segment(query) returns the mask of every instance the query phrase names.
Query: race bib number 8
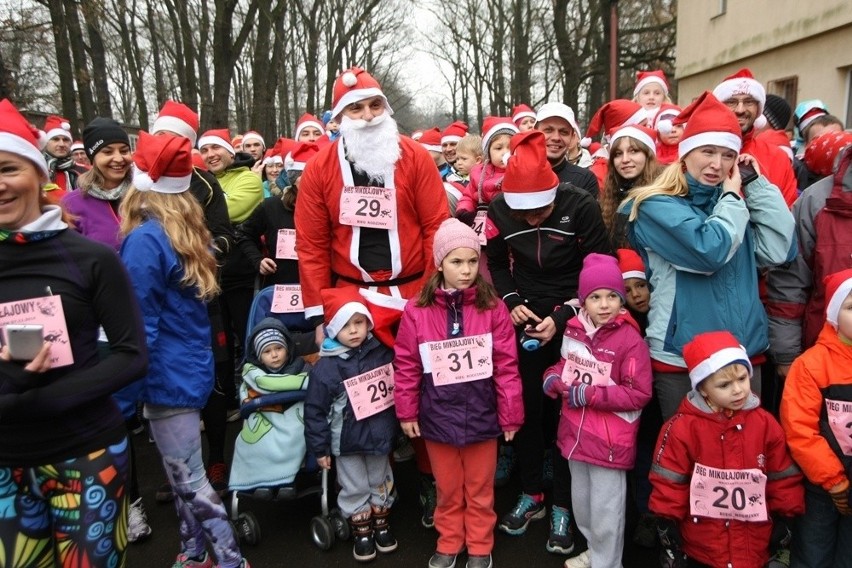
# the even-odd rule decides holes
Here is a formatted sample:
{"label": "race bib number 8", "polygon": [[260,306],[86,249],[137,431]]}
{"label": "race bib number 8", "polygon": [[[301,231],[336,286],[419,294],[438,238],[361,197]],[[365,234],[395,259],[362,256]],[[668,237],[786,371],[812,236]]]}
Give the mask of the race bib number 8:
{"label": "race bib number 8", "polygon": [[391,230],[396,229],[397,205],[393,189],[381,187],[345,186],[342,190],[340,201],[340,209],[339,222],[344,225]]}
{"label": "race bib number 8", "polygon": [[762,522],[768,520],[765,493],[767,477],[760,469],[719,469],[695,463],[690,488],[690,515],[720,519],[732,519],[741,521]]}
{"label": "race bib number 8", "polygon": [[300,285],[275,285],[270,311],[273,313],[296,313],[303,312],[304,308],[301,289]]}

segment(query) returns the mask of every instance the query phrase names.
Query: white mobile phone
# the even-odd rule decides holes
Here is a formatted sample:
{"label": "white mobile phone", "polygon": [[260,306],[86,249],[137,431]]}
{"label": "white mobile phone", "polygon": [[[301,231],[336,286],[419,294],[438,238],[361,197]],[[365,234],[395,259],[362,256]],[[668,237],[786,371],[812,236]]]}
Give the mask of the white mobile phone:
{"label": "white mobile phone", "polygon": [[41,349],[44,342],[43,333],[43,326],[36,324],[9,324],[4,327],[6,342],[8,347],[10,356],[13,360],[24,361],[30,361],[34,359]]}

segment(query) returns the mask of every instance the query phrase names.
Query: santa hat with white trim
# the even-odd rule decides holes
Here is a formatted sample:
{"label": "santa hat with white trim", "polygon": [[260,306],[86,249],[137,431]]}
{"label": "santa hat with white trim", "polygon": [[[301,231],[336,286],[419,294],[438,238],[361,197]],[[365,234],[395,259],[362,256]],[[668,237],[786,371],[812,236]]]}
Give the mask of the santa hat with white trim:
{"label": "santa hat with white trim", "polygon": [[824,279],[826,304],[826,320],[834,329],[838,329],[838,319],[841,306],[852,291],[852,269],[847,269],[842,271],[831,274]]}
{"label": "santa hat with white trim", "polygon": [[464,121],[454,121],[443,130],[441,138],[441,144],[456,142],[458,142],[468,133],[469,127]]}
{"label": "santa hat with white trim", "polygon": [[47,164],[41,150],[39,130],[29,123],[26,119],[8,99],[3,99],[0,103],[0,151],[12,153],[27,159],[34,164],[39,171],[46,178],[50,177]]}
{"label": "santa hat with white trim", "polygon": [[649,71],[637,71],[637,81],[633,93],[633,98],[637,97],[640,91],[647,85],[653,83],[659,84],[662,88],[665,95],[669,95],[669,88],[665,74],[662,70],[653,70]]}
{"label": "santa hat with white trim", "polygon": [[71,146],[70,151],[73,152],[78,150],[82,150],[85,151],[85,146],[82,141],[78,140],[73,142]]}
{"label": "santa hat with white trim", "polygon": [[712,331],[697,335],[683,347],[683,357],[688,369],[692,388],[696,389],[701,382],[726,366],[736,363],[744,365],[747,369],[750,377],[754,371],[746,351],[734,335],[727,331]]}
{"label": "santa hat with white trim", "polygon": [[303,171],[309,159],[319,153],[320,148],[316,143],[310,142],[299,142],[288,154],[284,162],[286,171]]}
{"label": "santa hat with white trim", "polygon": [[581,146],[588,148],[591,143],[603,133],[606,140],[620,127],[628,125],[640,124],[648,118],[646,109],[634,101],[623,99],[617,99],[606,103],[598,109],[591,119],[586,135],[580,142]]}
{"label": "santa hat with white trim", "polygon": [[574,130],[578,136],[582,136],[573,109],[569,106],[563,103],[557,102],[546,103],[540,107],[536,115],[536,121],[537,123],[549,118],[563,118]]}
{"label": "santa hat with white trim", "polygon": [[270,164],[276,164],[284,165],[284,157],[279,154],[275,153],[274,147],[266,151],[263,157],[262,164],[264,167]]}
{"label": "santa hat with white trim", "polygon": [[766,100],[766,92],[764,86],[755,79],[751,71],[747,68],[744,68],[727,77],[713,89],[713,94],[719,101],[724,102],[735,96],[742,95],[750,96],[759,102],[759,106],[754,127],[761,128],[766,125],[766,120],[762,116]]}
{"label": "santa hat with white trim", "polygon": [[431,152],[442,153],[441,142],[441,132],[438,127],[434,127],[422,131],[421,135],[417,141],[426,149]]}
{"label": "santa hat with white trim", "polygon": [[211,144],[218,145],[228,150],[231,155],[235,155],[235,151],[230,141],[231,139],[228,129],[213,129],[205,132],[198,140],[198,148],[201,149],[205,146]]}
{"label": "santa hat with white trim", "polygon": [[298,120],[294,132],[294,139],[298,140],[300,134],[304,128],[311,127],[318,129],[320,131],[321,135],[325,133],[325,129],[323,123],[314,115],[305,112]]}
{"label": "santa hat with white trim", "polygon": [[69,140],[73,140],[70,130],[71,127],[68,119],[55,115],[49,115],[46,119],[44,124],[45,140],[49,140],[55,137],[59,136],[67,138]]}
{"label": "santa hat with white trim", "polygon": [[613,147],[616,141],[620,138],[629,137],[636,140],[646,146],[655,157],[656,155],[656,133],[649,128],[643,126],[633,125],[624,126],[615,131],[610,140],[610,147]]}
{"label": "santa hat with white trim", "polygon": [[353,286],[348,286],[341,288],[332,288],[324,289],[320,292],[323,305],[326,335],[330,338],[334,339],[354,315],[361,314],[367,317],[369,324],[369,329],[373,330],[373,319],[369,309],[365,306],[357,288]]}
{"label": "santa hat with white trim", "polygon": [[722,103],[709,91],[706,91],[688,106],[672,121],[672,125],[685,124],[684,134],[678,145],[678,154],[681,159],[691,151],[701,146],[710,145],[725,147],[739,153],[742,146],[742,139],[741,128],[734,113]]}
{"label": "santa hat with white trim", "polygon": [[183,103],[167,100],[161,109],[151,129],[151,133],[155,134],[162,131],[168,131],[187,138],[190,140],[192,146],[195,146],[197,139],[197,131],[199,127],[199,121],[198,114]]}
{"label": "santa hat with white trim", "polygon": [[681,107],[668,103],[663,103],[663,104],[654,116],[654,129],[662,135],[667,135],[671,133],[672,129],[672,121],[681,113]]}
{"label": "santa hat with white trim", "polygon": [[133,184],[136,189],[143,192],[150,191],[171,194],[181,193],[189,189],[193,169],[192,158],[192,147],[188,138],[181,136],[165,135],[155,136],[140,130],[136,150],[133,155],[133,159],[135,166],[133,176]]}
{"label": "santa hat with white trim", "polygon": [[618,264],[622,274],[622,279],[634,278],[638,278],[642,280],[647,280],[644,263],[638,253],[632,249],[621,248],[617,250]]}
{"label": "santa hat with white trim", "polygon": [[523,118],[528,117],[536,118],[536,114],[534,110],[529,106],[525,104],[521,103],[513,107],[511,115],[511,120],[517,127]]}
{"label": "santa hat with white trim", "polygon": [[393,111],[377,80],[362,68],[353,66],[339,75],[336,79],[333,88],[333,106],[331,113],[334,120],[339,122],[339,117],[347,105],[376,96],[382,97],[387,113],[393,116]]}
{"label": "santa hat with white trim", "polygon": [[483,121],[482,132],[482,144],[483,152],[487,154],[491,143],[496,136],[503,134],[513,135],[519,133],[519,129],[510,117],[486,116]]}
{"label": "santa hat with white trim", "polygon": [[814,120],[819,117],[829,114],[827,106],[820,99],[812,99],[801,102],[797,105],[793,115],[794,123],[801,134],[805,131],[810,124]]}
{"label": "santa hat with white trim", "polygon": [[251,130],[243,134],[243,139],[242,143],[244,144],[250,140],[254,140],[259,141],[263,149],[266,149],[265,141],[261,135],[255,131]]}
{"label": "santa hat with white trim", "polygon": [[536,129],[513,135],[510,146],[510,154],[507,164],[502,186],[506,204],[513,210],[529,210],[546,206],[554,201],[559,183],[559,180],[547,161],[544,134]]}

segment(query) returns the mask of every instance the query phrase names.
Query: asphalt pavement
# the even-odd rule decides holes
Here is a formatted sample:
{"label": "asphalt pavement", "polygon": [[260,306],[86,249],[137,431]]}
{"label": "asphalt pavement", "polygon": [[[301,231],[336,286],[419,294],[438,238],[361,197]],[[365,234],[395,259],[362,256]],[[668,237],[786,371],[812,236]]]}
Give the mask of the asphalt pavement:
{"label": "asphalt pavement", "polygon": [[[429,558],[434,551],[437,533],[420,525],[420,508],[418,498],[418,480],[414,461],[396,464],[395,469],[399,498],[391,513],[391,527],[399,543],[399,548],[391,554],[378,556],[374,561],[366,564],[357,562],[352,558],[352,542],[335,542],[330,551],[322,551],[313,542],[310,531],[311,518],[321,513],[319,496],[310,496],[294,501],[267,502],[243,498],[239,504],[240,511],[252,511],[260,524],[261,538],[257,545],[242,544],[243,553],[254,568],[354,567],[358,566],[426,568]],[[128,568],[170,567],[179,551],[178,524],[173,504],[157,504],[154,499],[155,490],[165,479],[155,446],[147,441],[147,433],[136,436],[140,486],[153,533],[146,541],[129,545]],[[566,557],[548,553],[545,548],[549,528],[547,519],[532,522],[525,535],[518,537],[509,536],[497,531],[493,554],[494,566],[499,568],[518,567],[561,567]],[[657,566],[657,551],[634,547],[628,540],[623,560],[624,568]],[[518,492],[517,481],[496,491],[496,509],[502,515],[514,505]],[[238,422],[228,427],[229,438],[233,440],[238,431]],[[462,556],[456,567],[464,568]],[[579,542],[574,553],[583,549]]]}

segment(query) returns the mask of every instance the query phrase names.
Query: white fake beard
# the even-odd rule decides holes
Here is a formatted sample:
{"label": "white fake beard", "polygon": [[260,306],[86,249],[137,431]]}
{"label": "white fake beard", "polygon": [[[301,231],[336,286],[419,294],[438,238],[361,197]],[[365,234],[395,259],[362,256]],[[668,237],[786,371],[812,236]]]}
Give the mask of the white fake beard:
{"label": "white fake beard", "polygon": [[367,175],[371,182],[384,181],[393,171],[396,163],[401,155],[401,151],[397,124],[390,115],[385,112],[368,122],[361,119],[352,119],[345,116],[341,120],[339,131],[345,145],[347,157],[354,165],[357,170]]}

